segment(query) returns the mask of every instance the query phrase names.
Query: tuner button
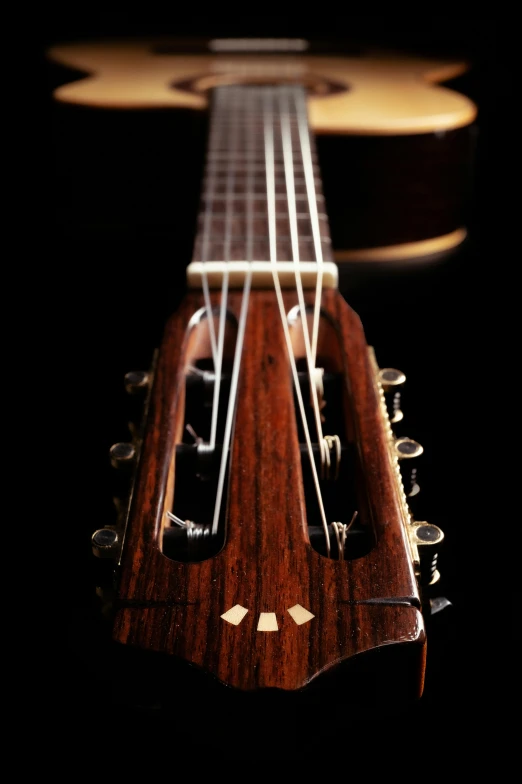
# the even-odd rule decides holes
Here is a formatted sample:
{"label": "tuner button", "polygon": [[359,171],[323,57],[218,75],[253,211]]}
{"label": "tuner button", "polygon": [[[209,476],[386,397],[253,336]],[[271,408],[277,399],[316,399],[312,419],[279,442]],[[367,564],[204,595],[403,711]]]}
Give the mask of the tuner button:
{"label": "tuner button", "polygon": [[392,425],[402,421],[404,415],[401,409],[401,387],[406,380],[406,376],[402,371],[392,368],[384,368],[379,371],[379,380],[383,389],[387,409],[390,422]]}
{"label": "tuner button", "polygon": [[420,545],[431,545],[440,543],[444,537],[442,530],[438,526],[425,522],[417,522],[413,524],[413,530],[417,544]]}
{"label": "tuner button", "polygon": [[440,574],[437,568],[438,554],[438,545],[444,540],[444,535],[442,531],[438,526],[425,522],[414,522],[412,525],[412,533],[413,541],[417,546],[419,554],[420,578],[421,585],[425,586],[435,584],[440,578]]}
{"label": "tuner button", "polygon": [[406,380],[405,374],[400,370],[392,368],[384,368],[379,370],[379,380],[385,392],[390,391],[390,389],[402,385]]}
{"label": "tuner button", "polygon": [[400,438],[395,441],[395,447],[396,453],[399,459],[409,459],[418,457],[424,452],[423,447],[417,442],[409,438]]}
{"label": "tuner button", "polygon": [[129,467],[133,465],[136,454],[136,450],[133,444],[128,442],[118,442],[111,446],[110,451],[110,458],[112,466],[119,469]]}
{"label": "tuner button", "polygon": [[110,558],[115,556],[118,545],[118,534],[113,528],[103,528],[97,530],[93,535],[91,541],[94,555],[100,558]]}
{"label": "tuner button", "polygon": [[429,600],[429,605],[430,615],[434,615],[452,606],[451,601],[444,597],[437,597]]}
{"label": "tuner button", "polygon": [[131,371],[126,374],[124,380],[126,390],[129,395],[140,395],[146,392],[150,383],[150,373],[143,371]]}

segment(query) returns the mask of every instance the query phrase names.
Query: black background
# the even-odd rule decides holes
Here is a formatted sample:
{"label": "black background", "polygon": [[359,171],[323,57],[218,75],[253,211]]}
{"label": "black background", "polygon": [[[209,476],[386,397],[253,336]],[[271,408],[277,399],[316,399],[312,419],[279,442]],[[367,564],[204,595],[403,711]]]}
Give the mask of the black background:
{"label": "black background", "polygon": [[[160,338],[163,323],[183,296],[184,269],[189,260],[204,146],[204,124],[188,116],[174,121],[164,113],[122,115],[53,107],[50,89],[68,77],[52,66],[43,65],[46,152],[45,219],[47,246],[52,257],[43,328],[49,327],[53,361],[60,380],[53,395],[58,427],[47,437],[60,456],[53,508],[67,526],[67,540],[60,558],[62,591],[55,616],[63,636],[53,649],[53,659],[58,663],[54,714],[65,728],[76,721],[93,723],[108,712],[124,727],[137,717],[121,695],[132,686],[119,678],[104,645],[104,627],[98,620],[89,537],[92,531],[114,520],[108,450],[112,442],[126,439],[122,377],[127,370],[146,367]],[[490,237],[495,230],[491,194],[497,162],[494,142],[502,81],[499,29],[492,19],[425,17],[408,20],[325,15],[294,20],[262,15],[233,20],[232,15],[152,18],[152,14],[90,11],[49,13],[41,35],[41,50],[56,42],[134,35],[219,36],[243,35],[335,38],[347,50],[363,46],[381,46],[419,54],[465,57],[474,67],[461,86],[479,105],[477,158],[469,218],[470,239],[450,260],[415,275],[380,276],[370,286],[353,286],[344,296],[359,314],[381,365],[400,367],[408,376],[406,407],[408,434],[423,444],[423,517],[440,526],[447,536],[441,555],[441,591],[454,605],[433,620],[429,635],[427,680],[424,698],[401,718],[407,736],[421,732],[427,737],[456,738],[464,725],[494,724],[489,707],[498,678],[490,659],[495,592],[484,574],[486,557],[502,558],[502,548],[490,542],[492,519],[489,462],[493,462],[489,387],[495,366],[484,311],[484,297],[496,297],[490,286],[492,265],[500,263],[498,246],[492,262]],[[158,717],[141,710],[142,725]],[[392,729],[374,717],[380,732]]]}

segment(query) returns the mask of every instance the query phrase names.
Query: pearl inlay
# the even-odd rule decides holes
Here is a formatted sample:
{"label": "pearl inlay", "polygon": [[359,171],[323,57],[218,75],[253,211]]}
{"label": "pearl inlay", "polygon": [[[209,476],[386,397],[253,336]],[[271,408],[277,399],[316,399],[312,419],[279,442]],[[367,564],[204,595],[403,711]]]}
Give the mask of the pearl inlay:
{"label": "pearl inlay", "polygon": [[220,616],[224,620],[234,625],[239,625],[249,610],[238,604],[237,604]]}
{"label": "pearl inlay", "polygon": [[299,604],[297,604],[287,610],[297,625],[303,624],[309,621],[315,617],[313,614]]}
{"label": "pearl inlay", "polygon": [[257,629],[257,631],[278,631],[278,626],[277,621],[275,613],[260,613]]}

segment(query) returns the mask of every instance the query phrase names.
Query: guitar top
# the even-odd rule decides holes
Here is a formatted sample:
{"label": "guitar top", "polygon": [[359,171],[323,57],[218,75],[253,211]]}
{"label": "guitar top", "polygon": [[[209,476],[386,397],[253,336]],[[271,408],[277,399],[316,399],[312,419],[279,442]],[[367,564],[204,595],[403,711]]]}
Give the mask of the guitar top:
{"label": "guitar top", "polygon": [[[359,319],[338,291],[338,269],[314,135],[334,134],[374,144],[386,138],[393,144],[435,144],[468,132],[477,110],[467,98],[436,83],[462,72],[464,64],[306,55],[302,41],[233,41],[213,41],[205,54],[175,54],[169,41],[82,44],[55,47],[49,56],[90,76],[57,89],[57,100],[101,108],[184,108],[209,111],[210,124],[197,230],[187,276],[188,294],[167,323],[163,340],[149,370],[127,374],[127,390],[144,401],[131,440],[112,446],[112,465],[129,475],[128,496],[117,525],[97,530],[92,538],[95,555],[114,560],[117,589],[113,607],[113,638],[119,643],[186,663],[239,691],[299,691],[330,675],[359,673],[361,661],[368,680],[395,697],[417,698],[422,694],[426,653],[425,613],[432,585],[438,582],[437,548],[444,536],[437,526],[415,518],[417,463],[423,448],[404,433],[400,395],[406,376],[396,368],[380,368]],[[461,242],[464,228],[421,239],[426,223],[409,242],[390,242],[389,216],[378,244],[367,244],[368,230],[351,229],[356,242],[343,256],[361,261],[427,257]],[[385,180],[397,161],[381,158]]]}
{"label": "guitar top", "polygon": [[[466,96],[441,84],[466,72],[466,62],[440,61],[394,55],[372,54],[356,57],[317,53],[305,40],[219,39],[198,45],[164,38],[160,39],[64,44],[53,47],[48,56],[57,63],[84,73],[85,77],[58,87],[54,97],[65,105],[117,110],[162,109],[206,111],[214,88],[227,85],[284,83],[301,84],[306,88],[309,123],[314,135],[330,140],[322,155],[325,162],[325,195],[329,204],[335,262],[339,264],[342,284],[346,274],[373,275],[379,267],[429,264],[454,252],[466,238],[466,211],[472,167],[476,105]],[[351,184],[341,198],[336,192],[339,181]]]}

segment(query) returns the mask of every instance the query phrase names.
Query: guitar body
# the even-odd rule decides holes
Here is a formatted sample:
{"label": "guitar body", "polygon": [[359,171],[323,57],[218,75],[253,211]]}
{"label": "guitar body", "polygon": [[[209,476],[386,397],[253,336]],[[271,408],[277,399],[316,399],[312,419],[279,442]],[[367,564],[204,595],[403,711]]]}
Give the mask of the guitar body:
{"label": "guitar body", "polygon": [[[465,63],[378,55],[359,57],[333,56],[313,53],[257,54],[209,52],[209,45],[166,39],[155,39],[129,42],[114,41],[55,46],[48,54],[54,62],[86,74],[85,78],[58,87],[54,97],[63,104],[106,110],[174,110],[204,114],[210,90],[219,85],[267,82],[281,80],[307,84],[310,127],[317,136],[335,258],[340,267],[342,284],[346,274],[372,275],[382,267],[422,265],[448,256],[466,239],[466,214],[473,163],[475,104],[465,96],[440,84],[460,76],[468,68]],[[338,191],[340,181],[347,184],[341,195]]]}

